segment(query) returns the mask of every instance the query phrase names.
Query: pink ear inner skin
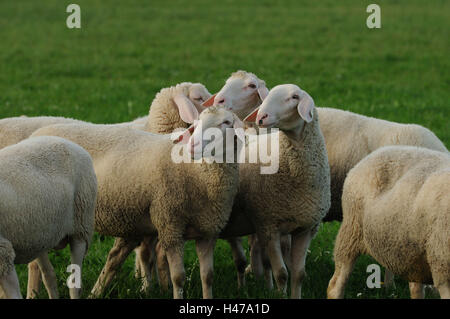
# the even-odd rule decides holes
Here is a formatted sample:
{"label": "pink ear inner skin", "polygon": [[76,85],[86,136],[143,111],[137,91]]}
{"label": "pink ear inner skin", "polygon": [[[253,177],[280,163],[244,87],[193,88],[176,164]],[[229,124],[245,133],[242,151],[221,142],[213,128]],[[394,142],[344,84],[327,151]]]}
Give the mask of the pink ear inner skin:
{"label": "pink ear inner skin", "polygon": [[256,120],[257,115],[259,108],[256,109],[246,117],[243,121],[246,122],[255,122]]}
{"label": "pink ear inner skin", "polygon": [[212,95],[209,99],[204,102],[203,102],[202,106],[205,107],[209,107],[213,105],[214,104],[214,100],[216,95],[217,94]]}

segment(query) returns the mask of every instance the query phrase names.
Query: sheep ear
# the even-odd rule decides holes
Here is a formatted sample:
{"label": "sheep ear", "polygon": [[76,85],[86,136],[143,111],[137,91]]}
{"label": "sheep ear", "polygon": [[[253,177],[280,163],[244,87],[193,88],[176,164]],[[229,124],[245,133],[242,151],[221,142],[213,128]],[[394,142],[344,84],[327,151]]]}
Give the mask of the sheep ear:
{"label": "sheep ear", "polygon": [[307,93],[303,91],[303,94],[301,95],[301,99],[298,104],[297,108],[298,112],[302,119],[308,123],[312,122],[313,116],[314,102],[311,96]]}
{"label": "sheep ear", "polygon": [[217,94],[217,93],[213,95],[208,99],[204,102],[202,104],[203,107],[209,107],[213,105],[215,97]]}
{"label": "sheep ear", "polygon": [[182,94],[179,94],[174,97],[174,101],[178,108],[181,119],[185,122],[190,124],[197,120],[199,116],[199,114],[197,110],[193,104],[186,96]]}
{"label": "sheep ear", "polygon": [[269,92],[269,91],[265,85],[260,86],[258,89],[257,89],[259,97],[262,100],[260,101],[264,101],[264,100],[267,96]]}
{"label": "sheep ear", "polygon": [[235,114],[234,118],[234,122],[233,127],[235,129],[235,133],[238,138],[245,144],[245,137],[244,128],[244,124]]}
{"label": "sheep ear", "polygon": [[[183,131],[177,136],[175,136],[175,138],[173,141],[174,144],[177,144],[181,142],[181,143],[186,144],[193,133],[195,129],[194,125],[191,125],[190,127]],[[177,134],[175,133],[174,133],[172,134]],[[179,131],[178,133],[180,133]]]}
{"label": "sheep ear", "polygon": [[256,109],[245,118],[244,119],[243,121],[246,122],[255,122],[256,120],[257,114],[259,110],[259,107],[256,108]]}

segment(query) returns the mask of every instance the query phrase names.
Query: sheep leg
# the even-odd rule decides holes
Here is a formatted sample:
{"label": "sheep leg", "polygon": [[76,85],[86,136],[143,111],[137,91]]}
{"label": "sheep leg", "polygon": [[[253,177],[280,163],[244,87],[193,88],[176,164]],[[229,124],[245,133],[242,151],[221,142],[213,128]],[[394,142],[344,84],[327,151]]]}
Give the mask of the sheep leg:
{"label": "sheep leg", "polygon": [[79,266],[80,272],[80,287],[73,287],[69,288],[70,299],[78,299],[81,297],[82,275],[81,277],[83,263],[87,250],[88,245],[85,241],[80,239],[72,238],[70,242],[71,258],[71,263]]}
{"label": "sheep leg", "polygon": [[5,298],[10,299],[22,299],[22,295],[21,295],[19,282],[15,267],[13,267],[12,270],[0,278],[0,285],[3,291]]}
{"label": "sheep leg", "polygon": [[39,268],[38,273],[42,274],[42,279],[48,293],[49,299],[59,299],[59,294],[57,284],[57,280],[55,272],[53,267],[50,261],[47,253],[42,253],[35,261]]}
{"label": "sheep leg", "polygon": [[357,258],[360,255],[361,251],[359,240],[362,236],[360,226],[354,221],[347,221],[344,219],[337,236],[334,249],[335,271],[329,283],[327,290],[327,298],[332,299],[342,299],[344,296],[344,290]]}
{"label": "sheep leg", "polygon": [[261,252],[261,248],[257,241],[257,236],[255,235],[248,235],[248,240],[250,248],[250,259],[251,261],[249,267],[250,267],[248,271],[254,272],[253,273],[256,278],[257,277],[261,277],[263,274],[263,268]]}
{"label": "sheep leg", "polygon": [[230,245],[233,258],[237,271],[238,275],[238,288],[241,288],[245,286],[245,270],[247,262],[244,249],[242,245],[242,239],[239,237],[233,237],[235,238],[231,238],[227,239]]}
{"label": "sheep leg", "polygon": [[[264,275],[264,279],[266,283],[268,289],[271,290],[274,288],[273,281],[272,271],[271,264],[267,251],[260,248]],[[260,246],[260,244],[257,245]]]}
{"label": "sheep leg", "polygon": [[414,282],[409,282],[409,285],[410,295],[412,299],[424,299],[425,297],[425,287],[423,284]]}
{"label": "sheep leg", "polygon": [[155,252],[157,237],[147,237],[142,241],[140,246],[135,250],[136,254],[136,267],[135,278],[139,272],[140,277],[139,277],[142,281],[141,291],[143,292],[148,291],[151,285],[152,279],[152,271],[155,264],[155,258],[156,260]]}
{"label": "sheep leg", "polygon": [[180,247],[171,247],[165,250],[169,266],[171,279],[173,287],[173,299],[183,299],[183,291],[185,279],[184,256],[184,251],[183,246]]}
{"label": "sheep leg", "polygon": [[272,270],[278,290],[285,294],[286,294],[287,287],[288,273],[286,267],[284,263],[282,254],[281,250],[280,235],[279,233],[272,235],[267,243],[266,247]]}
{"label": "sheep leg", "polygon": [[214,250],[216,239],[197,239],[196,242],[196,248],[198,259],[199,259],[200,273],[202,284],[203,299],[212,299],[213,297],[212,291],[213,279]]}
{"label": "sheep leg", "polygon": [[28,276],[27,293],[26,298],[28,299],[32,299],[36,298],[39,292],[41,283],[41,274],[37,260],[32,260],[28,265]]}
{"label": "sheep leg", "polygon": [[163,291],[167,291],[169,290],[170,280],[170,272],[166,254],[159,242],[158,242],[156,246],[156,253],[157,257],[156,264],[157,262],[158,281],[160,286]]}
{"label": "sheep leg", "polygon": [[143,274],[141,262],[141,255],[142,255],[140,251],[142,247],[141,248],[142,242],[135,250],[136,257],[135,258],[135,271],[134,275],[136,279],[138,279],[142,278]]}
{"label": "sheep leg", "polygon": [[283,256],[284,261],[287,268],[289,271],[291,268],[291,254],[292,238],[290,234],[286,235],[281,236],[281,248]]}
{"label": "sheep leg", "polygon": [[308,249],[315,232],[311,230],[292,234],[292,245],[291,256],[292,260],[291,275],[291,299],[301,299],[301,293],[302,283],[306,275],[305,268],[306,258]]}
{"label": "sheep leg", "polygon": [[353,269],[353,267],[356,261],[356,257],[343,261],[335,261],[335,271],[329,283],[327,290],[327,299],[342,299],[344,296],[344,291],[346,284]]}
{"label": "sheep leg", "polygon": [[441,297],[441,299],[450,299],[450,282],[447,282],[447,283],[439,285],[437,288]]}
{"label": "sheep leg", "polygon": [[386,269],[385,272],[384,287],[387,289],[393,287],[391,288],[395,288],[394,275],[389,269]]}
{"label": "sheep leg", "polygon": [[273,284],[272,271],[269,258],[266,251],[262,249],[257,234],[253,235],[249,235],[249,239],[250,253],[251,262],[249,266],[250,268],[245,272],[253,272],[254,276],[257,278],[264,276],[265,281],[269,290],[273,289]]}
{"label": "sheep leg", "polygon": [[91,292],[91,297],[98,297],[102,295],[104,291],[108,286],[123,263],[130,253],[139,245],[140,241],[138,240],[133,240],[122,238],[116,238],[113,246],[108,255],[107,260],[98,279]]}

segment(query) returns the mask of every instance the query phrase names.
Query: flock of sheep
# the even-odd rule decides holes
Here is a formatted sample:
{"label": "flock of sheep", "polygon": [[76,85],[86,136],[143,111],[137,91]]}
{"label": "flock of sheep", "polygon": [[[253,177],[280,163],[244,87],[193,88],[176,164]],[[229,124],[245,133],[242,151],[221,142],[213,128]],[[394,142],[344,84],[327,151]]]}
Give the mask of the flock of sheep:
{"label": "flock of sheep", "polygon": [[[359,254],[369,254],[387,269],[391,281],[394,273],[410,281],[411,298],[424,298],[424,284],[434,284],[442,298],[450,298],[450,154],[442,142],[429,130],[419,125],[394,123],[332,108],[318,108],[309,94],[293,84],[278,85],[269,91],[264,81],[249,72],[239,71],[232,74],[218,93],[212,96],[202,84],[184,83],[159,91],[151,105],[149,115],[126,123],[103,125],[56,117],[21,117],[0,119],[0,294],[7,298],[22,298],[14,264],[29,263],[27,298],[35,297],[43,280],[50,298],[58,298],[55,272],[48,258],[48,251],[70,245],[72,263],[81,267],[94,231],[116,239],[90,296],[100,298],[129,254],[136,250],[136,277],[142,280],[142,289],[149,289],[153,274],[157,274],[160,286],[165,289],[172,285],[174,298],[182,298],[185,279],[183,257],[185,240],[195,240],[204,298],[212,298],[214,245],[219,237],[230,243],[239,286],[245,285],[246,271],[265,279],[271,289],[274,279],[278,289],[286,294],[290,274],[292,298],[300,298],[307,251],[320,223],[335,220],[342,221],[334,249],[335,271],[327,289],[328,298],[343,298],[345,285]],[[206,141],[198,137],[209,127],[222,131],[224,141],[229,137],[224,131],[235,130],[232,143],[237,154],[246,146],[246,157],[261,144],[261,138],[274,138],[272,134],[257,134],[251,126],[279,129],[279,171],[275,174],[260,174],[261,162],[228,163],[222,162],[175,163],[170,159],[174,143],[183,143],[193,157],[199,144],[202,152]],[[249,267],[240,237],[249,235],[250,263]],[[80,297],[81,287],[69,286],[71,299]],[[242,137],[238,130],[254,131]],[[175,141],[172,133],[182,128]]]}

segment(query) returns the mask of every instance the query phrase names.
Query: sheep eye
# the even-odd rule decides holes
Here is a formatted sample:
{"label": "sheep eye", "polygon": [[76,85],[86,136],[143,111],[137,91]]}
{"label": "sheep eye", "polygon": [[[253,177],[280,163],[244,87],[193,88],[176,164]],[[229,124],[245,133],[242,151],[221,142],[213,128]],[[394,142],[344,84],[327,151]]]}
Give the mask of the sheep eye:
{"label": "sheep eye", "polygon": [[203,98],[201,97],[197,97],[199,98],[194,98],[194,100],[199,101],[203,101]]}
{"label": "sheep eye", "polygon": [[256,87],[256,85],[252,83],[247,86],[253,89],[257,88]]}
{"label": "sheep eye", "polygon": [[299,99],[299,96],[296,94],[291,97],[294,99]]}
{"label": "sheep eye", "polygon": [[231,125],[231,122],[227,120],[222,123],[226,125]]}

